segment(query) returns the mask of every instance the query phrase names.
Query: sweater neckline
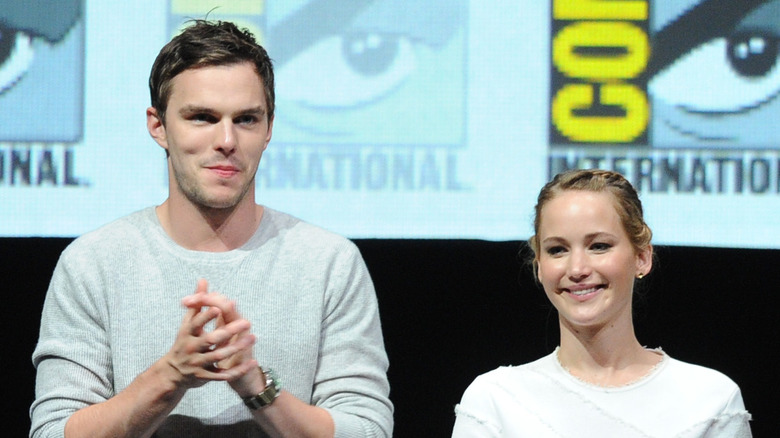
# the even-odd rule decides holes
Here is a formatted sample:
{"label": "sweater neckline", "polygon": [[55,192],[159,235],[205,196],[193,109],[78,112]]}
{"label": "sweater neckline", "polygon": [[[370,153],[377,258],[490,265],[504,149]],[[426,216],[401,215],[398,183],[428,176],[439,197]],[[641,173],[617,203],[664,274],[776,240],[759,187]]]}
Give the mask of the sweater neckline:
{"label": "sweater neckline", "polygon": [[275,214],[271,209],[264,207],[264,213],[259,226],[251,238],[240,247],[229,251],[219,252],[213,252],[193,250],[185,248],[174,241],[165,231],[156,214],[156,208],[152,206],[146,209],[146,219],[151,222],[153,228],[158,240],[162,243],[162,247],[166,249],[173,254],[184,259],[196,260],[202,263],[224,263],[229,261],[236,262],[244,258],[252,249],[261,245],[264,241],[268,239],[268,224],[271,220],[268,216]]}
{"label": "sweater neckline", "polygon": [[668,363],[670,358],[660,347],[656,348],[644,348],[647,350],[661,355],[661,359],[645,374],[624,384],[618,385],[598,385],[578,377],[571,373],[570,370],[561,363],[558,355],[560,347],[556,347],[555,351],[551,354],[552,360],[559,371],[569,379],[585,387],[605,392],[614,392],[628,390],[643,385],[647,382],[653,380],[662,370]]}

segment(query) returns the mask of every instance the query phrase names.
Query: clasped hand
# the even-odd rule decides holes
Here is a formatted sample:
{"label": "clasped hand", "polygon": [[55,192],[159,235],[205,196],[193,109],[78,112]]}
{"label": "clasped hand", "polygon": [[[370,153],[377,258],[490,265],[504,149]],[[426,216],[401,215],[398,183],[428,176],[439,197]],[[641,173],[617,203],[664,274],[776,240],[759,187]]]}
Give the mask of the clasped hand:
{"label": "clasped hand", "polygon": [[[210,381],[227,381],[242,396],[258,394],[264,387],[264,382],[252,354],[252,347],[256,339],[250,332],[250,322],[243,318],[236,310],[235,303],[219,293],[208,292],[208,282],[202,279],[198,283],[195,293],[182,299],[182,303],[187,309],[173,346],[164,359],[175,372],[174,380],[178,386],[186,388],[198,387]],[[214,320],[215,328],[208,332],[205,326]]]}

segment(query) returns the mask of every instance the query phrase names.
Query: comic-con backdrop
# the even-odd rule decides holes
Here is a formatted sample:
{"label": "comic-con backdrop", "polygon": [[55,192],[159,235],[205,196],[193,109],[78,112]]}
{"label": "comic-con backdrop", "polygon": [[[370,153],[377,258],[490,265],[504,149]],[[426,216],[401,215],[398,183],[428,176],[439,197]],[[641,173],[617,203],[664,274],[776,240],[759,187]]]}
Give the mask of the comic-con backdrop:
{"label": "comic-con backdrop", "polygon": [[167,194],[165,154],[151,139],[145,129],[148,72],[158,49],[191,18],[230,19],[253,31],[275,60],[277,105],[273,139],[257,172],[258,201],[351,237],[527,239],[536,192],[553,174],[568,168],[602,167],[622,172],[639,188],[657,244],[780,248],[780,67],[780,0],[548,0],[425,0],[182,0],[118,2],[83,0],[0,1],[0,236],[75,236],[132,211],[162,202]]}

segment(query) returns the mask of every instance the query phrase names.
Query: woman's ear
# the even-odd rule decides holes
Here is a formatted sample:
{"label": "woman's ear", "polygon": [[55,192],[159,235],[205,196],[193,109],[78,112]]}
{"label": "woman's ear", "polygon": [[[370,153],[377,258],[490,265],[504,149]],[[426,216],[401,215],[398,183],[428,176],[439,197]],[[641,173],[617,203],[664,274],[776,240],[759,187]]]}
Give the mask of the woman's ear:
{"label": "woman's ear", "polygon": [[541,266],[538,259],[534,259],[533,262],[533,272],[536,278],[534,279],[538,282],[540,282],[541,276],[542,275],[541,270]]}
{"label": "woman's ear", "polygon": [[639,251],[637,254],[636,266],[637,270],[637,275],[645,276],[652,270],[653,249],[652,245],[648,245],[647,247]]}

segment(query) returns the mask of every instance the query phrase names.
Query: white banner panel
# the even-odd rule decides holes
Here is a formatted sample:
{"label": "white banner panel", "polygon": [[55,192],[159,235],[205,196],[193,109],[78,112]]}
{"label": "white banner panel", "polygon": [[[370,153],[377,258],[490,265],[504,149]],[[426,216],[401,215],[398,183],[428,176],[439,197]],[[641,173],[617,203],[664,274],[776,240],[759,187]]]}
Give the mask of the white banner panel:
{"label": "white banner panel", "polygon": [[117,2],[70,0],[21,2],[0,0],[0,236],[75,236],[135,210],[162,202],[167,194],[165,155],[145,131],[145,111],[149,103],[148,74],[157,52],[189,18],[229,19],[253,31],[275,60],[277,105],[273,139],[259,167],[257,201],[353,238],[473,238],[495,240],[526,239],[529,235],[537,190],[556,172],[570,168],[600,167],[621,171],[639,188],[657,244],[780,248],[780,132],[773,126],[780,117],[780,70],[777,66],[780,31],[780,1],[673,0],[621,1],[309,0],[260,1],[184,0]]}

